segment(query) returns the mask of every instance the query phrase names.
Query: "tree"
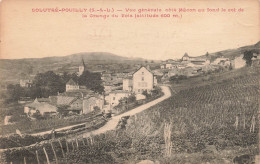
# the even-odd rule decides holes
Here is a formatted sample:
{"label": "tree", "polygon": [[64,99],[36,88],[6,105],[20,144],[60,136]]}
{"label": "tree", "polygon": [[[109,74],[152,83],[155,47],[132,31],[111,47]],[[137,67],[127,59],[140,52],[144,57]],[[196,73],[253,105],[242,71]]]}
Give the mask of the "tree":
{"label": "tree", "polygon": [[245,51],[244,54],[243,59],[247,61],[246,62],[247,66],[251,66],[252,62],[253,55],[253,51]]}
{"label": "tree", "polygon": [[67,73],[67,72],[63,72],[65,73],[61,76],[61,78],[64,83],[65,86],[67,82],[71,79],[76,82],[76,80],[77,82],[79,78],[76,73],[70,74]]}
{"label": "tree", "polygon": [[68,110],[65,110],[69,108],[69,105],[59,105],[61,106],[57,106],[57,112],[62,116],[67,116],[69,112]]}
{"label": "tree", "polygon": [[36,90],[41,93],[37,93],[42,97],[47,97],[51,95],[57,95],[58,92],[64,92],[65,90],[65,86],[64,82],[60,76],[55,74],[53,71],[47,71],[49,72],[41,73],[37,74],[34,80],[34,87],[36,87],[35,90]]}
{"label": "tree", "polygon": [[152,95],[148,93],[147,90],[145,90],[141,93],[147,97],[145,98],[150,98],[151,96]]}
{"label": "tree", "polygon": [[38,110],[34,113],[33,113],[31,117],[32,117],[38,120],[44,119],[44,118]]}
{"label": "tree", "polygon": [[84,71],[84,73],[80,76],[78,81],[79,85],[83,85],[87,87],[87,88],[96,92],[100,93],[100,94],[104,92],[104,87],[102,85],[101,74],[99,73],[93,73],[88,71]]}
{"label": "tree", "polygon": [[5,103],[9,103],[14,102],[19,100],[19,98],[23,96],[25,92],[23,88],[22,87],[21,88],[19,84],[15,85],[10,84],[7,86],[7,90],[6,94],[7,92]]}
{"label": "tree", "polygon": [[137,101],[136,100],[136,96],[133,94],[132,94],[128,97],[128,101],[129,103]]}

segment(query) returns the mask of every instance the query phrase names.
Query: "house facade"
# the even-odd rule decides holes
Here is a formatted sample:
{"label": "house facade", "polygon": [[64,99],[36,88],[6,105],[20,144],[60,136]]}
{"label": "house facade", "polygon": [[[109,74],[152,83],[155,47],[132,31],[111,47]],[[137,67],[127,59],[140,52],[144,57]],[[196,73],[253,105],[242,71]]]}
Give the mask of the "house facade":
{"label": "house facade", "polygon": [[182,58],[182,61],[189,61],[190,59],[190,58],[186,52]]}
{"label": "house facade", "polygon": [[79,90],[81,88],[79,86],[74,80],[70,79],[66,84],[66,92],[75,90]]}
{"label": "house facade", "polygon": [[108,102],[110,106],[115,106],[119,104],[119,100],[126,97],[129,97],[131,93],[127,91],[117,90],[118,91],[113,91],[109,93],[106,99]]}
{"label": "house facade", "polygon": [[132,91],[133,84],[133,80],[130,78],[125,78],[127,79],[123,79],[123,90],[126,91]]}
{"label": "house facade", "polygon": [[165,65],[163,64],[161,65],[160,66],[161,69],[165,69]]}
{"label": "house facade", "polygon": [[133,75],[133,91],[136,93],[141,93],[146,90],[149,91],[153,89],[154,85],[154,76],[152,72],[145,67],[144,66],[142,67],[136,71]]}
{"label": "house facade", "polygon": [[20,86],[26,88],[32,87],[32,85],[33,81],[30,79],[21,79],[20,82]]}
{"label": "house facade", "polygon": [[252,66],[259,67],[260,65],[260,55],[256,53],[253,53],[252,64]]}
{"label": "house facade", "polygon": [[166,65],[165,63],[165,68],[168,69],[172,69],[177,67],[171,63],[167,63]]}
{"label": "house facade", "polygon": [[96,107],[100,109],[101,110],[103,109],[104,105],[104,98],[103,98],[96,96],[90,96],[92,97],[84,98],[83,101],[83,108],[82,113],[85,114],[86,114],[95,110]]}
{"label": "house facade", "polygon": [[246,61],[243,59],[243,55],[239,55],[241,56],[237,57],[231,61],[231,65],[233,69],[238,69],[243,67],[246,66]]}

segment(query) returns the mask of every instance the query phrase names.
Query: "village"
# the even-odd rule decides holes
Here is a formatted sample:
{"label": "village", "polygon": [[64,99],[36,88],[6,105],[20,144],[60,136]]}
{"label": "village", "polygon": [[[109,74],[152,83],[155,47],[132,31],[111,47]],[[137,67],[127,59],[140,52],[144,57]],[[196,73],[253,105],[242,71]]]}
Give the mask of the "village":
{"label": "village", "polygon": [[[102,84],[104,88],[104,92],[100,94],[89,89],[85,86],[78,85],[78,82],[71,79],[66,83],[66,88],[65,92],[50,96],[47,98],[36,98],[34,101],[29,99],[25,100],[23,99],[19,100],[20,104],[24,106],[24,112],[27,116],[33,118],[34,114],[47,115],[57,115],[60,111],[72,114],[86,114],[98,110],[104,113],[111,113],[115,114],[119,112],[117,107],[121,105],[130,103],[130,101],[127,102],[128,98],[132,97],[131,101],[144,101],[149,95],[156,96],[151,94],[153,90],[160,89],[160,85],[172,79],[177,76],[181,76],[190,77],[208,74],[212,72],[241,68],[245,66],[246,62],[243,58],[243,54],[232,59],[220,56],[211,61],[206,55],[202,57],[192,57],[185,53],[181,59],[177,60],[170,59],[156,63],[159,67],[159,68],[151,70],[149,63],[141,64],[135,71],[118,73],[108,72],[101,72],[101,76]],[[20,79],[20,87],[30,88],[33,82],[33,79]],[[80,76],[86,71],[86,66],[84,61],[82,58],[82,62],[78,69],[77,75]],[[259,63],[259,56],[255,52],[252,59],[253,65]],[[5,124],[8,124],[8,120],[6,120]],[[125,99],[127,101],[121,101]]]}

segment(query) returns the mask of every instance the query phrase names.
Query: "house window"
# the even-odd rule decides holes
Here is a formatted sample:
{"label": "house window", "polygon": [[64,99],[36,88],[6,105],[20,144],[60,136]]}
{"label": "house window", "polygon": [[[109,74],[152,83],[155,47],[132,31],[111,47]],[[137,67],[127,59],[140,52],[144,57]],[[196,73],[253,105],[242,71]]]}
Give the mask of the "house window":
{"label": "house window", "polygon": [[144,77],[142,77],[142,81],[144,81]]}
{"label": "house window", "polygon": [[138,89],[138,92],[140,92],[140,89]]}
{"label": "house window", "polygon": [[142,72],[142,75],[144,75],[144,72]]}
{"label": "house window", "polygon": [[113,97],[113,100],[115,100],[115,97]]}

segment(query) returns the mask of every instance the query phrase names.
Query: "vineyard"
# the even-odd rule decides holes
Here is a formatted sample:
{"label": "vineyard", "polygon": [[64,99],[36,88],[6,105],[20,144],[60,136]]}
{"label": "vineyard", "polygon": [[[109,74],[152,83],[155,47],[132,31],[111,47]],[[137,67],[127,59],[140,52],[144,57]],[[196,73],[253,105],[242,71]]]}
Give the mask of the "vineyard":
{"label": "vineyard", "polygon": [[[162,163],[232,163],[233,158],[238,155],[247,154],[253,156],[259,153],[258,147],[259,115],[258,107],[259,83],[260,74],[255,70],[250,70],[242,76],[240,74],[236,76],[227,76],[210,84],[191,86],[174,93],[172,97],[154,106],[147,110],[129,118],[125,128],[112,131],[98,136],[94,136],[77,140],[62,140],[59,145],[59,141],[53,141],[54,150],[49,142],[46,146],[23,148],[20,154],[18,150],[7,151],[4,156],[8,162],[22,160],[33,161],[37,161],[36,149],[39,152],[38,157],[42,163],[47,161],[43,148],[47,149],[47,153],[51,162],[57,160],[61,163],[126,163],[148,159],[153,161],[158,160]],[[174,92],[175,86],[171,85]],[[27,154],[31,155],[26,157]]]}

